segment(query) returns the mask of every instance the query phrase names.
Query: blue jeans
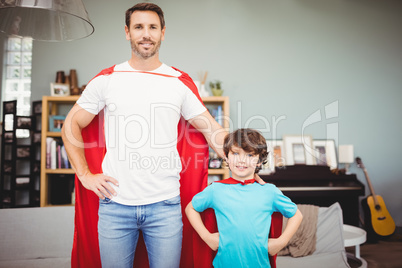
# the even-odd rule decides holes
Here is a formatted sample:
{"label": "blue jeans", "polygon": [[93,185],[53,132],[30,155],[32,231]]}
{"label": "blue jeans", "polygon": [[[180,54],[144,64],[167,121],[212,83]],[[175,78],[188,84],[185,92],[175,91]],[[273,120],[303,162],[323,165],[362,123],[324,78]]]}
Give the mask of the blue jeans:
{"label": "blue jeans", "polygon": [[120,268],[132,268],[134,259],[135,252],[140,230],[142,231],[148,254],[150,268],[172,268],[179,267],[180,262],[182,239],[182,227],[183,229],[180,200],[180,196],[163,201],[151,204],[138,206],[128,206],[119,204],[109,199],[100,200],[98,228],[100,252],[102,267],[107,268],[113,267]]}

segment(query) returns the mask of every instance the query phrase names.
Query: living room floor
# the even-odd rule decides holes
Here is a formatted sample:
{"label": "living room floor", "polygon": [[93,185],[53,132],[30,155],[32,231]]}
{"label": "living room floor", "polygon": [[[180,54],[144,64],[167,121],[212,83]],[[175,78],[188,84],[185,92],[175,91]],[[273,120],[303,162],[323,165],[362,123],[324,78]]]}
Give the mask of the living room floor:
{"label": "living room floor", "polygon": [[[360,254],[363,259],[366,260],[368,268],[402,268],[402,261],[401,257],[402,251],[402,230],[398,230],[395,234],[388,238],[377,242],[366,242],[360,246]],[[351,268],[355,268],[359,267],[359,263],[352,261],[349,262]],[[345,250],[350,253],[354,253],[355,249],[354,247],[349,247]]]}

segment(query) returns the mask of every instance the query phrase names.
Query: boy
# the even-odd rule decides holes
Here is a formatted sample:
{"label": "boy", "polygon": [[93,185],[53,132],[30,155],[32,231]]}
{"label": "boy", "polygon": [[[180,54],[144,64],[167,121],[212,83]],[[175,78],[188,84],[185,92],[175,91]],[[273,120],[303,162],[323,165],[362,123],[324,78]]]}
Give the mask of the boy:
{"label": "boy", "polygon": [[[213,263],[213,267],[270,267],[268,254],[275,255],[286,245],[297,230],[302,220],[302,215],[295,204],[274,185],[268,183],[263,185],[255,183],[254,176],[261,169],[261,165],[265,163],[268,154],[265,138],[257,131],[250,129],[240,129],[224,137],[224,151],[227,163],[232,173],[232,178],[214,183],[195,196],[186,208],[187,217],[194,228],[207,245],[212,249],[218,251]],[[289,218],[287,227],[278,239],[268,239],[272,213],[277,211]],[[219,233],[210,233],[203,224],[200,213],[208,208],[213,208],[216,215]]]}

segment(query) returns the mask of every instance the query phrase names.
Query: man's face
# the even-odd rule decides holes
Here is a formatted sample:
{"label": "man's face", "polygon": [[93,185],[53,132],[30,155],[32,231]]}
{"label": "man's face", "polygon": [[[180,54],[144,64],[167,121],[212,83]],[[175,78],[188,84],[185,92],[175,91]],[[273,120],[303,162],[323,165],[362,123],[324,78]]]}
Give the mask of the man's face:
{"label": "man's face", "polygon": [[130,28],[125,25],[126,39],[130,41],[132,49],[135,55],[143,59],[147,59],[157,55],[162,41],[164,40],[165,26],[162,30],[159,17],[156,12],[150,11],[136,11],[131,15]]}

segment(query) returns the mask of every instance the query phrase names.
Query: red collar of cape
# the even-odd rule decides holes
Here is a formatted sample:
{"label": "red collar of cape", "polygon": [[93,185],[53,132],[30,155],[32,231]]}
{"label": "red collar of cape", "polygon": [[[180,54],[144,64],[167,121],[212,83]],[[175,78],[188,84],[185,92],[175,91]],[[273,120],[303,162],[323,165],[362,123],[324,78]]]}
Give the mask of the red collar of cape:
{"label": "red collar of cape", "polygon": [[219,181],[217,181],[215,182],[226,184],[239,184],[243,185],[252,184],[256,182],[256,180],[254,179],[247,180],[243,181],[239,181],[234,179],[231,177],[230,178]]}

